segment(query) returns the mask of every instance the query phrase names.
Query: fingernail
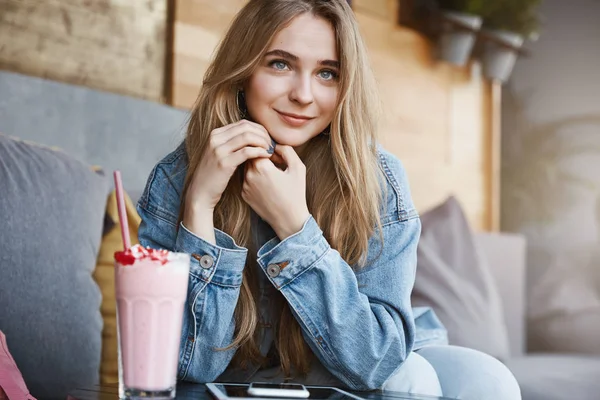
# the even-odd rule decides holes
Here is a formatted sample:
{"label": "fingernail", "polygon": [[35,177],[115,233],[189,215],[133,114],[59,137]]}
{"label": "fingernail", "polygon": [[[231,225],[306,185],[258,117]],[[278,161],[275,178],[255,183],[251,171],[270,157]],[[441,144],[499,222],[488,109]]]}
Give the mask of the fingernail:
{"label": "fingernail", "polygon": [[275,140],[272,137],[271,140],[271,144],[270,148],[266,151],[270,154],[273,154],[275,149],[276,144],[277,144]]}

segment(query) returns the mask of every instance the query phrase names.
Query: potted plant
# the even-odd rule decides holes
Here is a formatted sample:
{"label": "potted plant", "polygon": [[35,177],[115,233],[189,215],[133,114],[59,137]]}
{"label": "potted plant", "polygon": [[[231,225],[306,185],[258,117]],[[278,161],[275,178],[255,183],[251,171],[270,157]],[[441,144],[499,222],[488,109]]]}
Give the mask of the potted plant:
{"label": "potted plant", "polygon": [[483,45],[482,56],[483,70],[485,76],[503,83],[507,81],[511,73],[517,58],[519,50],[526,39],[537,40],[540,21],[538,10],[541,0],[496,0],[489,2],[481,14],[483,22],[484,35],[487,39]]}
{"label": "potted plant", "polygon": [[438,58],[459,66],[464,66],[468,61],[475,43],[478,32],[482,24],[483,20],[481,16],[485,0],[438,0],[440,32],[437,46]]}

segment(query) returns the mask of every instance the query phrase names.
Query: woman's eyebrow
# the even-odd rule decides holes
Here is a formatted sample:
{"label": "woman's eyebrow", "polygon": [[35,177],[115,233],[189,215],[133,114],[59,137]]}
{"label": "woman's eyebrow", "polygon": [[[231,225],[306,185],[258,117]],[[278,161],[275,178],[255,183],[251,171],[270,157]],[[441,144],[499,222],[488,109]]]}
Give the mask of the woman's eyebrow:
{"label": "woman's eyebrow", "polygon": [[[295,62],[299,60],[299,57],[295,55],[284,50],[279,49],[275,49],[266,53],[265,56],[278,56]],[[319,65],[328,66],[334,68],[338,68],[339,70],[340,64],[338,61],[332,60],[319,60],[318,63]]]}
{"label": "woman's eyebrow", "polygon": [[288,52],[283,50],[277,49],[269,51],[264,55],[267,56],[272,56],[270,55],[282,57],[288,59],[292,61],[298,61],[299,57]]}
{"label": "woman's eyebrow", "polygon": [[320,65],[327,66],[338,69],[340,68],[340,64],[338,61],[332,60],[319,60],[318,63]]}

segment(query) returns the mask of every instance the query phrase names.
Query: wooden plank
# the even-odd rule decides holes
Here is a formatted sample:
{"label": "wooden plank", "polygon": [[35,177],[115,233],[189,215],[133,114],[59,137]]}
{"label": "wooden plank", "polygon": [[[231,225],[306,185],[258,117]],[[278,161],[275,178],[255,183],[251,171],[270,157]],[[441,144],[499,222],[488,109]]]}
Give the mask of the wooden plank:
{"label": "wooden plank", "polygon": [[89,1],[83,0],[0,0],[0,68],[22,73],[153,100],[162,100],[164,87],[165,51],[166,0],[131,1],[123,0]]}
{"label": "wooden plank", "polygon": [[174,0],[175,4],[174,35],[174,40],[171,58],[172,58],[171,94],[170,103],[176,107],[189,108],[196,99],[204,73],[216,47],[227,29],[237,11],[245,4],[248,0],[223,0],[219,1],[207,0]]}
{"label": "wooden plank", "polygon": [[174,66],[174,83],[182,83],[187,85],[194,86],[199,89],[205,72],[209,64],[209,60],[192,57],[180,54],[175,61]]}
{"label": "wooden plank", "polygon": [[174,51],[176,55],[190,56],[207,60],[210,59],[221,38],[219,34],[200,25],[184,24],[176,20],[174,32]]}
{"label": "wooden plank", "polygon": [[174,101],[173,106],[178,108],[187,109],[191,108],[198,96],[199,89],[197,85],[193,85],[182,83],[175,83],[173,87],[173,97]]}
{"label": "wooden plank", "polygon": [[225,32],[232,20],[234,15],[243,5],[247,1],[239,0],[221,0],[217,1],[209,0],[178,0],[176,10],[176,20],[180,23],[199,26],[216,33],[220,35]]}
{"label": "wooden plank", "polygon": [[377,17],[392,23],[396,23],[398,18],[399,6],[399,0],[352,0],[352,7],[355,12],[363,13]]}
{"label": "wooden plank", "polygon": [[163,91],[164,101],[168,104],[172,104],[173,102],[174,54],[175,20],[176,21],[176,0],[166,0],[165,36],[165,40],[164,44],[165,48],[165,53],[164,57],[165,61],[164,65],[163,84]]}
{"label": "wooden plank", "polygon": [[383,102],[385,111],[381,135],[383,145],[403,160],[411,183],[412,195],[419,212],[423,212],[445,200],[448,195],[455,195],[463,206],[471,226],[476,230],[488,230],[494,228],[489,218],[497,204],[490,204],[490,193],[493,176],[487,168],[489,152],[492,148],[497,149],[497,145],[489,143],[490,129],[488,118],[489,84],[478,73],[472,73],[471,68],[457,68],[435,60],[431,43],[413,31],[381,20],[378,16],[356,10],[356,14],[362,33],[367,45]]}
{"label": "wooden plank", "polygon": [[501,119],[502,87],[500,83],[496,82],[492,82],[488,85],[486,98],[488,133],[485,145],[485,152],[486,166],[485,173],[488,177],[486,191],[488,197],[487,202],[488,213],[487,218],[487,225],[490,231],[500,231],[501,227],[500,225],[501,209],[500,205],[501,195]]}

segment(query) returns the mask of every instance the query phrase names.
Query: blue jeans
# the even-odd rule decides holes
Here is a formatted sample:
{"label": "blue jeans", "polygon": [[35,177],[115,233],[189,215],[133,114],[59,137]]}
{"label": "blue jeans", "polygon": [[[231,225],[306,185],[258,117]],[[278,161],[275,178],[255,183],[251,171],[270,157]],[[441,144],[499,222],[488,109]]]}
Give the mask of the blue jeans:
{"label": "blue jeans", "polygon": [[496,359],[488,355],[478,351],[462,347],[444,345],[446,346],[430,346],[422,348],[412,353],[399,369],[384,385],[384,389],[397,391],[446,397],[464,400],[521,400],[520,389],[516,380],[506,366]]}
{"label": "blue jeans", "polygon": [[[516,380],[506,366],[496,359],[484,353],[463,347],[444,345],[431,345],[411,353],[407,359],[395,373],[384,385],[383,389],[410,393],[445,397],[463,400],[521,400],[520,389]],[[343,387],[342,383],[337,379],[319,363],[314,363],[306,379],[294,380],[298,382],[313,385],[319,385]],[[253,375],[248,381],[260,381],[281,382],[283,378],[279,367],[260,371]]]}

